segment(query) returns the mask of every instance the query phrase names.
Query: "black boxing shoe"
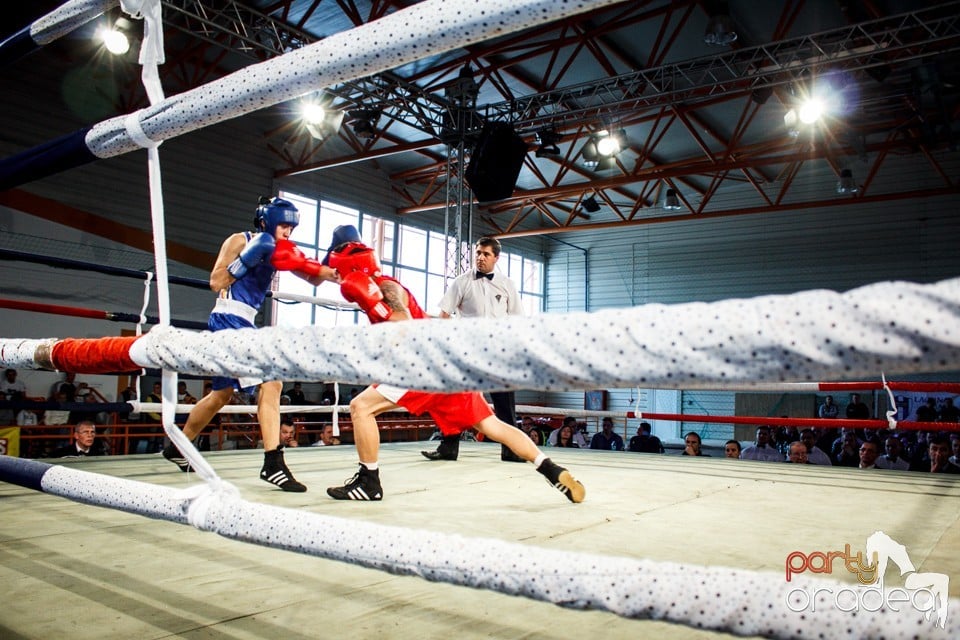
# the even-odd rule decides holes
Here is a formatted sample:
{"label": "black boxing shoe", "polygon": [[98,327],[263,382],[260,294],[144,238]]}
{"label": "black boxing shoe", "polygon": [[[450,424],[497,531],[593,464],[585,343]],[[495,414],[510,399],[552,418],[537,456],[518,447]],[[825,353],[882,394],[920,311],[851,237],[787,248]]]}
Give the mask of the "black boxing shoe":
{"label": "black boxing shoe", "polygon": [[338,487],[328,487],[327,492],[330,497],[339,500],[382,501],[383,493],[379,478],[379,470],[370,470],[360,464],[359,471],[342,486]]}
{"label": "black boxing shoe", "polygon": [[193,471],[187,460],[177,448],[172,443],[163,449],[162,454],[165,459],[175,464],[184,473]]}
{"label": "black boxing shoe", "polygon": [[545,476],[549,483],[569,499],[572,503],[581,503],[585,498],[585,487],[578,481],[564,468],[554,463],[547,457],[536,470]]}
{"label": "black boxing shoe", "polygon": [[458,457],[460,438],[460,434],[441,437],[441,442],[436,451],[421,451],[422,455],[429,460],[435,461],[439,460],[456,461]]}
{"label": "black boxing shoe", "polygon": [[260,473],[261,479],[278,487],[287,492],[307,492],[307,487],[295,479],[285,463],[282,450],[278,449],[264,453],[264,463]]}
{"label": "black boxing shoe", "polygon": [[510,462],[514,462],[525,463],[526,461],[515,453],[512,449],[502,444],[501,447],[501,461]]}

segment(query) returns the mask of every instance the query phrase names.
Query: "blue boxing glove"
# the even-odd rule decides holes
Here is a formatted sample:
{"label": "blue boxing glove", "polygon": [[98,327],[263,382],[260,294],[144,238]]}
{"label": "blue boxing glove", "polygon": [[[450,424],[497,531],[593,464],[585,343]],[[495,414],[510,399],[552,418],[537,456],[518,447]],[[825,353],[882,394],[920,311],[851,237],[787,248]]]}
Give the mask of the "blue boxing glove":
{"label": "blue boxing glove", "polygon": [[248,270],[262,263],[269,262],[276,246],[275,238],[267,233],[261,232],[250,240],[234,261],[227,267],[227,271],[237,280],[243,278]]}

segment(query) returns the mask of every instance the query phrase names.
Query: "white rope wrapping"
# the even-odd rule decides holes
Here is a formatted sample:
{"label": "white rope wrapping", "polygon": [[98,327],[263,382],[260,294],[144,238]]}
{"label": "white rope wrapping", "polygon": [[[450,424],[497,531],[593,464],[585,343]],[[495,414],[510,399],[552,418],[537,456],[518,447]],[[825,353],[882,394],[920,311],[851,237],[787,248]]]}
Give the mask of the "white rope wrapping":
{"label": "white rope wrapping", "polygon": [[[211,333],[157,326],[133,345],[129,354],[138,365],[178,370],[198,375],[244,376],[283,380],[333,380],[355,384],[382,382],[409,388],[439,391],[527,389],[562,390],[641,385],[646,388],[716,388],[727,382],[748,386],[754,382],[795,382],[923,372],[952,371],[960,367],[960,278],[934,284],[880,283],[844,293],[816,290],[796,294],[704,303],[650,305],[619,310],[497,319],[465,319],[457,323],[422,321],[350,327],[264,328]],[[36,366],[5,360],[6,366]]]}
{"label": "white rope wrapping", "polygon": [[51,12],[33,22],[30,26],[30,36],[35,43],[42,46],[54,41],[92,20],[96,17],[119,4],[119,0],[70,0]]}
{"label": "white rope wrapping", "polygon": [[[249,66],[218,80],[164,100],[143,110],[139,121],[149,139],[164,140],[301,96],[326,87],[380,73],[429,56],[612,4],[618,0],[426,0],[417,4],[345,32],[333,34],[311,45],[261,63]],[[86,135],[85,144],[99,158],[113,157],[141,148],[127,136],[123,115],[97,124]]]}
{"label": "white rope wrapping", "polygon": [[[228,487],[184,491],[57,466],[47,471],[42,480],[42,491],[85,503],[195,526],[235,540],[278,548],[424,579],[484,589],[544,601],[569,608],[608,611],[627,618],[662,620],[737,634],[782,638],[869,638],[957,638],[960,634],[958,615],[950,616],[943,630],[906,605],[896,612],[887,607],[874,612],[864,610],[855,615],[839,608],[823,590],[816,597],[816,611],[802,617],[788,606],[790,590],[800,588],[811,594],[817,589],[858,588],[848,583],[795,576],[788,584],[782,574],[605,556],[541,548],[502,541],[408,529],[247,502]],[[947,606],[960,611],[959,599],[948,599]]]}

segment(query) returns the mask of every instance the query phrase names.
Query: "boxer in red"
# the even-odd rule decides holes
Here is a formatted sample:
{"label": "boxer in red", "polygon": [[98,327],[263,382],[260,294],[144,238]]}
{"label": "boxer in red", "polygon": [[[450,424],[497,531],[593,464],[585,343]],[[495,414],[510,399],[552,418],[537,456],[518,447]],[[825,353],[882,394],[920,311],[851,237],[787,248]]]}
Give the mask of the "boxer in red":
{"label": "boxer in red", "polygon": [[[338,500],[381,500],[383,496],[378,467],[379,433],[376,418],[379,414],[403,408],[414,414],[429,413],[444,435],[457,434],[468,429],[475,429],[489,439],[504,444],[525,460],[533,463],[542,475],[572,502],[583,502],[586,489],[569,472],[546,457],[522,431],[497,419],[479,392],[466,392],[445,394],[413,391],[379,383],[366,388],[349,405],[360,464],[358,472],[343,486],[327,488],[328,495]],[[341,292],[348,301],[354,302],[365,312],[372,323],[428,318],[408,289],[396,279],[383,275],[374,251],[360,242],[356,229],[345,225],[336,229],[330,252],[325,261],[338,272],[341,282]]]}

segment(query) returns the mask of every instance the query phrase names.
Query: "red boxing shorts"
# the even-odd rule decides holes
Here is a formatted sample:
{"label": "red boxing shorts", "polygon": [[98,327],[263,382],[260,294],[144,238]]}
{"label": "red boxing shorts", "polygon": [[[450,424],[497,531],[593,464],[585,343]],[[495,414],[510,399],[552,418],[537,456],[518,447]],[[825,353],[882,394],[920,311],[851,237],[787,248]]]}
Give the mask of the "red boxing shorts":
{"label": "red boxing shorts", "polygon": [[416,416],[427,412],[432,417],[443,435],[455,435],[472,428],[479,422],[493,414],[492,410],[479,392],[463,392],[446,394],[440,393],[413,391],[387,385],[374,385],[378,392],[386,398]]}

